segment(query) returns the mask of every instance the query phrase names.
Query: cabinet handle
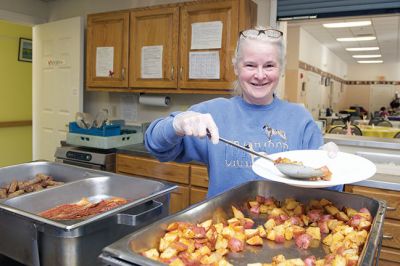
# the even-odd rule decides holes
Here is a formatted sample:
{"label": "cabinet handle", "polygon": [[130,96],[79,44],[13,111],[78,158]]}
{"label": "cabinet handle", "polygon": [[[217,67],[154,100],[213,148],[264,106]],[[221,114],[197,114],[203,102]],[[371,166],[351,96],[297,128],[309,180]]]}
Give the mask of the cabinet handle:
{"label": "cabinet handle", "polygon": [[172,64],[171,71],[171,80],[174,80],[174,67]]}
{"label": "cabinet handle", "polygon": [[398,209],[395,207],[387,206],[386,209],[388,211],[395,211]]}
{"label": "cabinet handle", "polygon": [[391,235],[384,235],[381,237],[385,240],[392,240],[393,238],[393,236]]}
{"label": "cabinet handle", "polygon": [[121,76],[122,80],[125,80],[125,68],[123,67],[121,72]]}
{"label": "cabinet handle", "polygon": [[183,67],[181,65],[180,70],[180,75],[179,73],[180,77],[180,80],[182,80]]}

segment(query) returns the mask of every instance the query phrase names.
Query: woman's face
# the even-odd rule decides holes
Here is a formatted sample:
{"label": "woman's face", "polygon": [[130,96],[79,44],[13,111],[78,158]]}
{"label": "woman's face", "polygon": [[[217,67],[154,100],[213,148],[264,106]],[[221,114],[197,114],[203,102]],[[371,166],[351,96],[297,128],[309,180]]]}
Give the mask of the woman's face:
{"label": "woman's face", "polygon": [[255,40],[247,40],[242,43],[240,48],[242,53],[242,55],[235,67],[235,74],[236,74],[243,93],[243,97],[245,101],[252,104],[263,105],[271,103],[273,99],[273,94],[278,84],[280,75],[279,56],[279,50],[275,45]]}

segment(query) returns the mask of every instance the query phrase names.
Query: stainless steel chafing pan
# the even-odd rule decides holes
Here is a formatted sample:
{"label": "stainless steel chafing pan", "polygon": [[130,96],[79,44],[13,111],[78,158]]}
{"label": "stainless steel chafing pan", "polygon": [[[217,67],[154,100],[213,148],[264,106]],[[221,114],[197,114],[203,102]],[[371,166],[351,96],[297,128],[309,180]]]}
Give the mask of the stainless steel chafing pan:
{"label": "stainless steel chafing pan", "polygon": [[[40,172],[51,172],[50,169],[58,169],[57,176],[64,177],[75,175],[76,180],[60,186],[4,200],[0,204],[0,253],[26,265],[75,265],[95,265],[102,248],[128,234],[160,218],[168,215],[169,199],[170,192],[177,187],[165,183],[134,177],[120,175],[73,166],[54,163],[47,163],[48,168],[40,169]],[[106,212],[82,220],[60,221],[54,221],[38,216],[39,212],[62,204],[78,202],[83,196],[95,201],[110,197],[122,197],[128,199],[128,203]],[[19,173],[24,173],[26,165],[22,165]],[[33,169],[28,168],[31,175]],[[1,168],[0,176],[4,175]],[[13,171],[18,172],[17,168]]]}
{"label": "stainless steel chafing pan", "polygon": [[[346,206],[358,209],[365,207],[369,209],[374,218],[367,242],[360,256],[360,265],[372,265],[375,253],[378,249],[381,237],[383,221],[385,209],[385,203],[367,197],[333,191],[318,189],[310,189],[294,187],[283,184],[272,182],[261,180],[263,181],[253,181],[240,186],[196,205],[175,215],[170,216],[131,234],[112,244],[105,248],[100,256],[100,260],[107,265],[163,265],[160,263],[146,258],[140,255],[140,252],[150,248],[157,247],[159,239],[165,233],[165,229],[168,224],[175,221],[184,221],[196,223],[212,218],[217,213],[225,213],[228,218],[233,216],[231,209],[231,205],[242,206],[249,201],[254,199],[257,195],[272,196],[279,200],[292,197],[305,203],[312,199],[319,199],[324,198],[329,200],[339,207]],[[287,241],[283,244],[276,244],[266,240],[262,248],[246,246],[245,251],[240,253],[229,253],[227,259],[234,265],[247,265],[248,263],[263,262],[270,262],[272,257],[279,254],[283,254],[288,258],[305,257],[312,254],[318,257],[324,257],[325,254],[321,245],[317,248],[312,248],[308,250],[301,250],[297,248],[292,241]],[[245,211],[245,215],[254,219],[257,225],[266,222],[265,216],[261,220]]]}

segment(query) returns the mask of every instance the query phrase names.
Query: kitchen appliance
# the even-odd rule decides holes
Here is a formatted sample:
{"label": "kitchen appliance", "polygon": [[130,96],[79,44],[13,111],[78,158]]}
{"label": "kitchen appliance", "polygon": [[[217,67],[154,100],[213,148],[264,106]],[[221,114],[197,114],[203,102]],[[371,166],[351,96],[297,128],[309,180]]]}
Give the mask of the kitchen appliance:
{"label": "kitchen appliance", "polygon": [[101,170],[112,172],[115,172],[116,150],[114,149],[98,149],[86,147],[62,146],[57,148],[55,154],[55,161],[67,164],[84,167],[92,169]]}
{"label": "kitchen appliance", "polygon": [[[338,207],[347,206],[357,209],[364,207],[369,209],[374,218],[368,237],[359,259],[359,265],[373,265],[375,253],[379,255],[379,249],[382,237],[383,220],[386,206],[384,202],[358,195],[327,190],[300,188],[289,186],[284,184],[260,180],[249,182],[202,202],[176,214],[165,218],[135,232],[104,248],[99,258],[105,265],[112,266],[142,265],[163,265],[158,262],[139,255],[142,251],[156,247],[160,237],[165,234],[167,225],[176,221],[184,221],[194,223],[198,223],[214,217],[233,217],[231,206],[242,206],[250,200],[254,200],[257,195],[272,196],[279,200],[287,198],[293,198],[304,203],[312,199],[328,199]],[[266,263],[274,256],[281,254],[288,258],[295,258],[302,257],[309,252],[318,257],[326,256],[322,245],[309,251],[298,249],[292,242],[277,244],[272,242],[256,248],[246,245],[244,251],[239,253],[228,253],[227,260],[236,266],[259,262]],[[253,218],[257,224],[265,224],[266,216],[257,217],[242,209],[245,216]]]}
{"label": "kitchen appliance", "polygon": [[[24,180],[38,173],[43,173],[53,176],[55,180],[67,182],[63,185],[9,199],[0,200],[0,253],[26,265],[40,266],[55,265],[61,266],[65,265],[96,265],[98,256],[102,248],[145,225],[168,215],[169,201],[169,193],[177,187],[164,183],[130,176],[126,176],[69,165],[51,162],[34,162],[30,163],[0,168],[1,185],[16,179]],[[43,218],[37,215],[41,211],[60,205],[79,201],[84,197],[96,201],[111,197],[122,197],[130,201],[126,204],[83,220],[56,221]]]}

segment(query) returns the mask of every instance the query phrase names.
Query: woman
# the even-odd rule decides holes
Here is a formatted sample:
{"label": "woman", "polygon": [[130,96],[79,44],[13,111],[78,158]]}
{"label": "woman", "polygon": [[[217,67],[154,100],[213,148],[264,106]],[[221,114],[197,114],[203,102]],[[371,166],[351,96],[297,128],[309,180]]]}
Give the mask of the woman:
{"label": "woman", "polygon": [[[248,145],[256,151],[270,154],[285,151],[303,149],[318,149],[323,143],[321,132],[308,111],[299,105],[280,100],[274,94],[284,67],[285,50],[282,38],[282,32],[274,29],[258,28],[241,32],[237,44],[236,54],[233,59],[234,69],[237,79],[235,90],[238,95],[229,99],[223,98],[214,99],[194,105],[186,112],[176,112],[165,118],[158,119],[151,123],[145,135],[145,144],[148,150],[161,161],[174,161],[181,162],[198,161],[208,165],[209,181],[208,198],[249,180],[262,179],[252,171],[252,157],[247,153],[219,142],[219,135],[242,145]],[[207,128],[211,134],[211,142],[207,137]],[[343,186],[338,186],[333,189],[341,190]]]}

